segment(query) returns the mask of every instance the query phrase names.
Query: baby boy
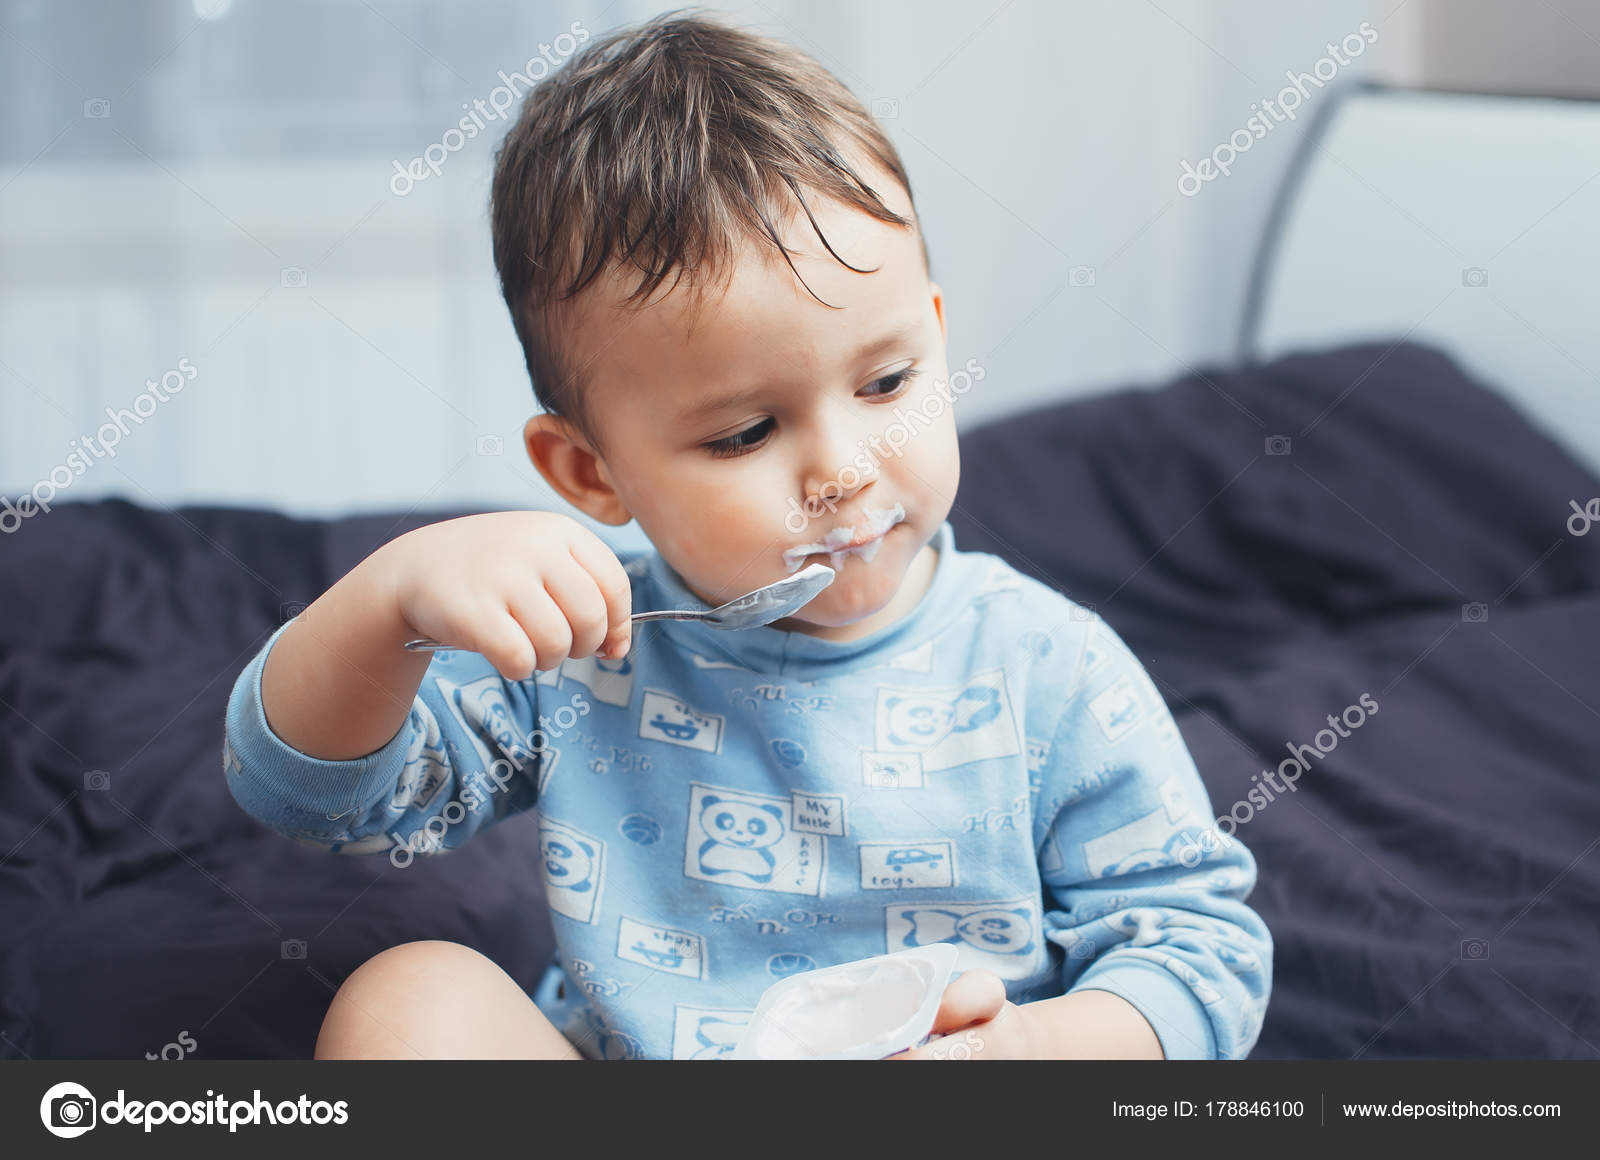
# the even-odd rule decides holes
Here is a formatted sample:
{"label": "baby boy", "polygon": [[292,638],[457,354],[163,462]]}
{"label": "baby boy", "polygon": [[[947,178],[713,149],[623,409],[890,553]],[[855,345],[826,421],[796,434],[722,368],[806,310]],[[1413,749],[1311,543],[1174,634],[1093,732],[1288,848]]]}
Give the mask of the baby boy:
{"label": "baby boy", "polygon": [[[1256,1042],[1270,990],[1272,940],[1246,899],[1257,877],[1251,853],[1208,828],[1209,798],[1158,689],[1100,617],[990,555],[958,550],[948,518],[960,477],[953,405],[983,368],[947,366],[945,298],[933,281],[905,170],[891,142],[846,88],[805,54],[706,17],[671,14],[594,41],[532,92],[498,155],[491,202],[495,263],[540,406],[523,431],[529,458],[564,500],[602,526],[636,521],[656,550],[621,555],[567,514],[520,510],[438,522],[383,545],[269,640],[236,682],[228,708],[224,762],[231,791],[246,810],[282,835],[342,853],[385,853],[397,867],[456,848],[483,828],[534,807],[543,881],[559,950],[531,996],[477,951],[445,941],[411,942],[376,954],[342,984],[322,1025],[318,1057],[720,1058],[731,1050],[765,988],[796,972],[943,941],[959,951],[930,1042],[894,1057],[1085,1058],[1240,1058]],[[629,623],[631,611],[713,607],[816,562],[837,574],[813,601],[771,626],[725,632],[691,621]],[[430,654],[401,647],[422,636],[460,647]]]}

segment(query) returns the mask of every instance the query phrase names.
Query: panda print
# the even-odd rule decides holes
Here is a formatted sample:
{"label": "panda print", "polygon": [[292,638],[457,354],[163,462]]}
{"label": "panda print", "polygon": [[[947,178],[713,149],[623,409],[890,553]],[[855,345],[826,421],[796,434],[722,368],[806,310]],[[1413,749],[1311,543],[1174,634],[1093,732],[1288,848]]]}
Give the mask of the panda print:
{"label": "panda print", "polygon": [[699,866],[708,875],[740,874],[758,883],[771,882],[775,860],[769,848],[782,838],[784,831],[784,810],[773,804],[753,804],[707,794],[700,801],[699,826],[706,836],[699,848]]}
{"label": "panda print", "polygon": [[897,904],[886,907],[886,934],[888,951],[949,941],[958,948],[958,970],[983,967],[1004,978],[1025,978],[1037,970],[1043,956],[1038,906],[1031,898],[1012,901],[915,905]]}
{"label": "panda print", "polygon": [[691,782],[685,845],[685,877],[743,888],[820,895],[825,874],[826,836],[796,828],[793,798],[757,794]]}
{"label": "panda print", "polygon": [[882,754],[918,755],[923,772],[952,768],[987,759],[1019,755],[1022,749],[1003,670],[998,668],[977,674],[963,687],[942,689],[879,687],[875,715],[875,749]]}
{"label": "panda print", "polygon": [[546,818],[540,818],[540,866],[550,910],[584,923],[594,923],[603,882],[605,843],[568,825]]}

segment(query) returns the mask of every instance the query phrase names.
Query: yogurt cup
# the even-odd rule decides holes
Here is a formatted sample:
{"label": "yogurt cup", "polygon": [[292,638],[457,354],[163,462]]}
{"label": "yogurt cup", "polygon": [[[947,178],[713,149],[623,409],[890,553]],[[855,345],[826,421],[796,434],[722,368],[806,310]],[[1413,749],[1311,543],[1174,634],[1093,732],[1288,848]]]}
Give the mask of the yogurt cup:
{"label": "yogurt cup", "polygon": [[765,989],[730,1059],[880,1059],[924,1043],[930,1035],[941,999],[959,953],[952,943],[936,943],[791,975]]}

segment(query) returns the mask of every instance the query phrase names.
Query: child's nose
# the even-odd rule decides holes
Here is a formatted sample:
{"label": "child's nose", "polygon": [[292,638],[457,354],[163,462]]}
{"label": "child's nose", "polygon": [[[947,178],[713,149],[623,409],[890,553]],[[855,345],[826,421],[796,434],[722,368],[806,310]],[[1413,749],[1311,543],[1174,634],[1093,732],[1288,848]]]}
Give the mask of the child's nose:
{"label": "child's nose", "polygon": [[866,440],[876,429],[843,417],[836,416],[820,428],[809,452],[804,482],[805,495],[818,504],[836,504],[851,497],[872,483],[879,473],[877,459]]}

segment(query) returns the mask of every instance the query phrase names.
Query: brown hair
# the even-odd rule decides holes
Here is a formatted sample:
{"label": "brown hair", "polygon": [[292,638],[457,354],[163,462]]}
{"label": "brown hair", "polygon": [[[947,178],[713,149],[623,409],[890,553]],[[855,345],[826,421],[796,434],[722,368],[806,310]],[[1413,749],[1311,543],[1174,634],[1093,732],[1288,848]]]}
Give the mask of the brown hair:
{"label": "brown hair", "polygon": [[563,359],[559,341],[560,304],[574,298],[612,263],[632,263],[640,272],[639,285],[624,304],[646,300],[674,270],[673,289],[687,274],[692,287],[730,278],[734,248],[741,238],[766,239],[794,267],[774,225],[797,201],[831,255],[853,270],[828,244],[802,195],[802,187],[898,226],[916,228],[915,220],[892,212],[840,152],[840,145],[858,152],[895,177],[910,198],[910,183],[895,148],[855,95],[815,60],[790,46],[688,10],[677,10],[595,40],[532,90],[497,154],[491,200],[493,251],[503,294],[523,349],[536,398],[544,409],[569,421],[595,446],[593,426],[581,403],[582,371]]}

